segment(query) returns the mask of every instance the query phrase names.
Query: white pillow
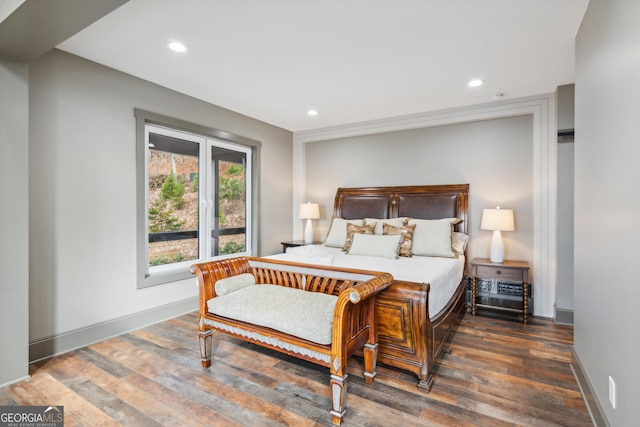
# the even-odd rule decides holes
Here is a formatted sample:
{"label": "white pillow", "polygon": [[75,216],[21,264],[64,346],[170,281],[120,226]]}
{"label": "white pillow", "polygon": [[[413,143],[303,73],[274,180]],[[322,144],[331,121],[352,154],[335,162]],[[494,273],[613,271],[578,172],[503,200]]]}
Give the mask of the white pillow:
{"label": "white pillow", "polygon": [[378,235],[354,234],[352,237],[352,242],[347,254],[350,255],[359,255],[379,257],[395,259],[398,258],[398,254],[401,243],[404,239],[402,235]]}
{"label": "white pillow", "polygon": [[459,254],[463,254],[466,250],[467,244],[468,244],[469,236],[461,232],[452,232],[452,249],[459,253]]}
{"label": "white pillow", "polygon": [[395,227],[402,227],[407,217],[402,217],[400,218],[379,219],[369,218],[365,218],[364,223],[366,225],[373,223],[376,223],[376,228],[375,226],[374,234],[379,235],[383,235],[383,224],[387,224],[391,225]]}
{"label": "white pillow", "polygon": [[253,275],[249,273],[240,274],[223,279],[217,280],[214,286],[215,290],[217,296],[221,296],[226,295],[232,293],[249,286],[255,285],[255,279]]}
{"label": "white pillow", "polygon": [[364,225],[364,220],[360,219],[354,220],[346,220],[342,218],[334,218],[331,225],[327,238],[324,243],[325,246],[342,248],[345,244],[347,233],[346,226],[348,222],[360,226]]}
{"label": "white pillow", "polygon": [[455,257],[456,255],[452,249],[452,225],[461,221],[456,218],[445,218],[447,219],[432,220],[412,219],[408,221],[409,226],[415,224],[416,226],[413,236],[412,251],[413,255],[448,257]]}

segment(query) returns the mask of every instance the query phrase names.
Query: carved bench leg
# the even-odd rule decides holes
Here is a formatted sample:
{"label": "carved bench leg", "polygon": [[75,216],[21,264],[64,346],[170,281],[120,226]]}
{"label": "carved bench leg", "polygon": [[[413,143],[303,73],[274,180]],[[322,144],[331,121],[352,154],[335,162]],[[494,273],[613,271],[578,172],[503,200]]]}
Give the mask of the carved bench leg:
{"label": "carved bench leg", "polygon": [[201,331],[199,334],[199,339],[201,358],[203,368],[209,368],[211,365],[212,343],[212,333],[211,329],[206,331]]}
{"label": "carved bench leg", "polygon": [[339,426],[346,411],[346,405],[345,403],[346,399],[348,375],[345,374],[343,377],[331,374],[330,384],[332,397],[332,409],[330,412],[332,416],[332,423]]}
{"label": "carved bench leg", "polygon": [[433,384],[433,375],[429,374],[419,379],[418,384],[418,388],[425,391],[425,392],[429,392]]}
{"label": "carved bench leg", "polygon": [[371,384],[376,374],[376,370],[378,349],[378,344],[370,344],[366,343],[364,347],[363,353],[364,359],[364,372],[365,380],[367,384]]}

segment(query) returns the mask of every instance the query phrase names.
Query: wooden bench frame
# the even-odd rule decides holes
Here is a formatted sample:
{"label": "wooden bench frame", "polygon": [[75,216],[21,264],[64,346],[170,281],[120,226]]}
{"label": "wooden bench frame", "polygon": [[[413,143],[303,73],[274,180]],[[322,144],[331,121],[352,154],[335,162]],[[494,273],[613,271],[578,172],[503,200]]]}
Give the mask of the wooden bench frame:
{"label": "wooden bench frame", "polygon": [[[366,383],[371,383],[376,373],[378,346],[375,303],[378,293],[388,287],[393,279],[392,274],[315,266],[289,266],[263,259],[248,257],[241,257],[196,264],[191,267],[192,273],[197,275],[199,290],[199,337],[202,366],[206,368],[211,366],[213,330],[329,368],[332,408],[331,412],[333,424],[340,424],[346,410],[347,360],[357,351],[362,350],[364,358],[364,375]],[[337,296],[332,328],[332,344],[322,345],[271,329],[212,314],[208,311],[207,302],[216,297],[215,284],[217,280],[237,275],[248,272],[254,275],[257,284],[273,284],[311,292],[321,292]]]}

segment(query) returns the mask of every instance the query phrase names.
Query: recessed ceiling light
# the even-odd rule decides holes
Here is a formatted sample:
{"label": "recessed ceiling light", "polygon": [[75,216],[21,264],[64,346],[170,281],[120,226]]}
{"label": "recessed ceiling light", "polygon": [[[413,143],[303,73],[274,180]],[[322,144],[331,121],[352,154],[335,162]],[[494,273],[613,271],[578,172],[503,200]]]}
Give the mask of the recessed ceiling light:
{"label": "recessed ceiling light", "polygon": [[316,116],[318,115],[318,111],[313,109],[312,109],[307,112],[307,114],[310,116]]}
{"label": "recessed ceiling light", "polygon": [[468,84],[469,87],[476,87],[481,86],[484,82],[484,80],[480,79],[474,79],[468,82]]}
{"label": "recessed ceiling light", "polygon": [[172,51],[181,53],[186,52],[187,49],[185,45],[177,41],[172,41],[168,43],[168,46]]}

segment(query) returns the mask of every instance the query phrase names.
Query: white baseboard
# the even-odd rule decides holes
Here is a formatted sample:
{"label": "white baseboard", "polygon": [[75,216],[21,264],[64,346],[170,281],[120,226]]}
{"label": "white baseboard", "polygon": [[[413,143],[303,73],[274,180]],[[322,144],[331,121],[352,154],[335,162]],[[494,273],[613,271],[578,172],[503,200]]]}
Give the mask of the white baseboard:
{"label": "white baseboard", "polygon": [[108,321],[61,334],[33,341],[29,345],[29,363],[44,359],[83,347],[128,332],[175,317],[191,312],[198,309],[198,296],[188,299]]}

